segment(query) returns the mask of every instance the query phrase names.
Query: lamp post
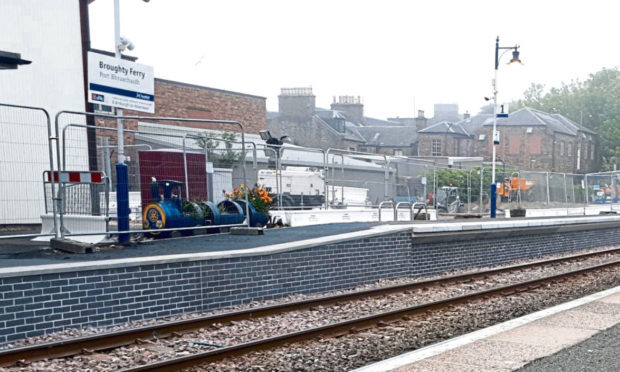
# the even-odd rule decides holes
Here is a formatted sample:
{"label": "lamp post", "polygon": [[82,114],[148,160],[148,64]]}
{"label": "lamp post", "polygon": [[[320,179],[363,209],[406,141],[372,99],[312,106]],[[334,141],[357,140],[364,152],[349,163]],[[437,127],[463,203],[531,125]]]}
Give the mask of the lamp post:
{"label": "lamp post", "polygon": [[[129,179],[128,168],[125,163],[124,148],[124,144],[123,121],[119,117],[117,120],[117,152],[118,162],[116,165],[116,181],[117,213],[118,231],[129,231],[129,192],[128,187]],[[114,33],[115,39],[114,50],[116,59],[122,59],[121,50],[122,46],[120,32],[120,21],[119,0],[114,0]],[[120,244],[128,243],[130,238],[128,234],[120,234],[118,238]],[[118,108],[116,110],[116,116],[123,116],[123,110]]]}
{"label": "lamp post", "polygon": [[[492,172],[490,190],[490,218],[496,218],[497,197],[496,192],[496,183],[495,179],[496,173],[496,148],[499,143],[499,134],[496,129],[497,125],[498,108],[497,99],[497,73],[499,65],[499,61],[505,52],[512,49],[512,55],[513,57],[509,63],[521,63],[519,56],[519,44],[511,47],[499,47],[499,35],[496,39],[495,51],[494,78],[492,83],[493,87],[493,97],[494,101],[493,118],[493,129],[492,136],[493,140],[492,157]],[[500,57],[499,50],[506,50]]]}
{"label": "lamp post", "polygon": [[[123,120],[117,117],[117,152],[118,162],[116,165],[116,186],[118,231],[129,231],[129,216],[130,212],[129,203],[129,176],[128,167],[125,163],[126,158],[124,152],[124,141]],[[115,42],[114,49],[116,59],[122,59],[121,52],[126,49],[133,50],[134,46],[132,42],[120,36],[120,17],[119,0],[114,0],[114,38]],[[123,244],[129,242],[130,234],[119,234],[119,243]],[[123,110],[117,107],[116,112],[117,116],[123,116]],[[142,0],[147,3],[150,0]]]}

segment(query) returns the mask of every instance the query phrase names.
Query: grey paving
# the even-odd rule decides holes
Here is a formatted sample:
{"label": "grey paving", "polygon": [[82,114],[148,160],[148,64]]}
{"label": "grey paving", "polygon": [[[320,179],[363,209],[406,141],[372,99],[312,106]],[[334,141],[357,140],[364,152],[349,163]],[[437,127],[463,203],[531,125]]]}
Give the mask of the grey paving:
{"label": "grey paving", "polygon": [[587,340],[547,357],[536,360],[517,370],[521,372],[578,372],[592,371],[601,372],[616,372],[620,371],[620,325],[617,325],[595,335]]}

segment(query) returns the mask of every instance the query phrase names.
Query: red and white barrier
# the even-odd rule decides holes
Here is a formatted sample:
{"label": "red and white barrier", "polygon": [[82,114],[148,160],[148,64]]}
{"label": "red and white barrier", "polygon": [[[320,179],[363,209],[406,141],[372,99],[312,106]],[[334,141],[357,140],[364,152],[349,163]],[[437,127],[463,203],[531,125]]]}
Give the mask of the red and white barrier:
{"label": "red and white barrier", "polygon": [[52,182],[52,175],[53,177],[53,182],[64,183],[78,183],[91,184],[89,183],[102,184],[104,181],[105,177],[102,172],[93,172],[71,171],[54,171],[53,173],[49,171],[45,171],[45,178],[48,182]]}

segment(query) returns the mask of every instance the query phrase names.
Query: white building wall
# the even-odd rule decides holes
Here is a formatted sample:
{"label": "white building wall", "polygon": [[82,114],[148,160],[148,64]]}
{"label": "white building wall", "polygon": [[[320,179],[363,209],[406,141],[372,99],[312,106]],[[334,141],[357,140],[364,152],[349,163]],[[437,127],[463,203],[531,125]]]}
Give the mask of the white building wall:
{"label": "white building wall", "polygon": [[[0,103],[34,106],[45,108],[53,120],[56,113],[61,110],[84,111],[84,100],[79,0],[0,0],[0,50],[20,53],[23,59],[31,60],[32,64],[23,66],[16,70],[0,70]],[[44,210],[43,197],[42,171],[49,168],[46,121],[42,114],[25,110],[0,107],[0,225],[11,224],[40,223],[40,215]],[[75,168],[88,169],[88,162],[85,131],[78,133],[72,128],[72,143]],[[83,124],[83,118],[73,118],[72,122]]]}

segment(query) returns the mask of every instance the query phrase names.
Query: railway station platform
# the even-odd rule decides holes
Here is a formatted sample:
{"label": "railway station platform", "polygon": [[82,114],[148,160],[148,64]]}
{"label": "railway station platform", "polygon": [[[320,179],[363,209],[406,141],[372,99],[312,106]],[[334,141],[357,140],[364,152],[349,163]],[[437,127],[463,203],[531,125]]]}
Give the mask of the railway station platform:
{"label": "railway station platform", "polygon": [[618,355],[620,348],[620,287],[616,287],[464,335],[432,345],[357,369],[354,372],[481,372],[502,371],[539,372],[620,371],[620,359]]}
{"label": "railway station platform", "polygon": [[507,264],[518,260],[606,247],[620,244],[620,215],[554,218],[489,220],[456,220],[448,222],[350,223],[267,230],[264,235],[248,236],[222,234],[149,241],[126,247],[104,247],[98,252],[86,254],[66,254],[43,248],[20,246],[5,246],[0,240],[0,287],[3,293],[4,318],[8,319],[0,335],[0,344],[38,335],[78,327],[106,327],[125,322],[162,317],[182,313],[214,310],[255,301],[271,300],[294,294],[306,294],[345,289],[389,279],[430,276],[453,270]]}

